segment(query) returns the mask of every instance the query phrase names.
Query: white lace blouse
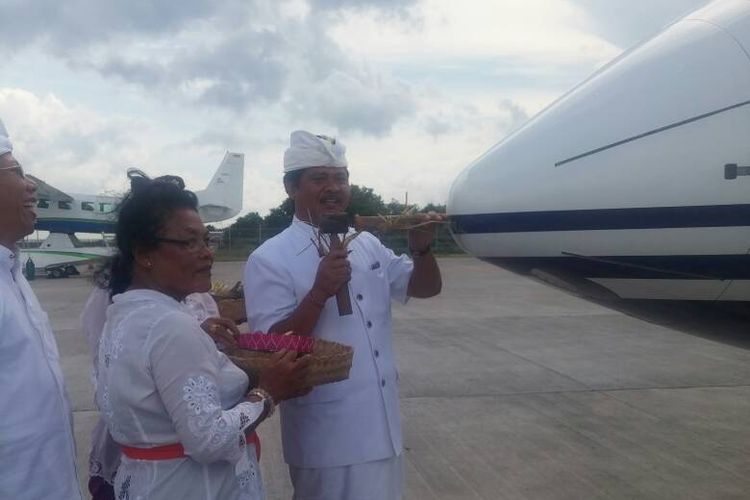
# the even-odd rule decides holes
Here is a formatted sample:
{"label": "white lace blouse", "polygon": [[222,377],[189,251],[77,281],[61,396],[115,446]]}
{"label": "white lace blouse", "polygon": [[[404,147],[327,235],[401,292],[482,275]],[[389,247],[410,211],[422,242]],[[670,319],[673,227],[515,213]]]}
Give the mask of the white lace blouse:
{"label": "white lace blouse", "polygon": [[108,429],[117,443],[133,447],[147,448],[181,442],[188,457],[168,460],[135,460],[124,457],[115,480],[115,492],[118,498],[181,499],[263,499],[264,495],[253,444],[245,444],[245,431],[255,427],[263,411],[263,402],[253,403],[244,400],[249,378],[221,353],[184,306],[169,296],[150,290],[132,290],[116,296],[109,308],[99,350],[97,400]]}

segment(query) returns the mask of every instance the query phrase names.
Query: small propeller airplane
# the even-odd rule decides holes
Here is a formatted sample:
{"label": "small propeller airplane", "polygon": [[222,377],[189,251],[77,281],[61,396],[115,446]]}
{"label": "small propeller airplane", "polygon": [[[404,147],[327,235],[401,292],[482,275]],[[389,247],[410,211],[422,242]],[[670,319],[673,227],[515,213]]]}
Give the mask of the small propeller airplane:
{"label": "small propeller airplane", "polygon": [[[119,197],[65,193],[51,186],[40,179],[30,176],[37,184],[37,216],[36,229],[50,232],[49,236],[36,248],[26,248],[22,250],[22,263],[31,259],[37,271],[41,270],[49,277],[56,278],[79,274],[76,266],[91,263],[111,255],[113,250],[103,237],[104,244],[99,246],[82,246],[74,233],[90,233],[103,235],[114,232]],[[206,189],[197,191],[200,218],[206,223],[222,221],[238,215],[242,208],[244,169],[244,154],[227,152]]]}

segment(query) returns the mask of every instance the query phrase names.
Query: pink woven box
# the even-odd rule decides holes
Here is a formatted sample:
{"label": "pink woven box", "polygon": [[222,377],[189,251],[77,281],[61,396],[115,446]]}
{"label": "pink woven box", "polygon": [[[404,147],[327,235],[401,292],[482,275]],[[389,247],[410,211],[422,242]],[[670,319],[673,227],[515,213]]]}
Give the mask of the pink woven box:
{"label": "pink woven box", "polygon": [[240,348],[254,351],[275,352],[283,349],[294,351],[300,353],[312,353],[314,345],[314,338],[306,336],[256,333],[244,333],[237,337],[238,343]]}

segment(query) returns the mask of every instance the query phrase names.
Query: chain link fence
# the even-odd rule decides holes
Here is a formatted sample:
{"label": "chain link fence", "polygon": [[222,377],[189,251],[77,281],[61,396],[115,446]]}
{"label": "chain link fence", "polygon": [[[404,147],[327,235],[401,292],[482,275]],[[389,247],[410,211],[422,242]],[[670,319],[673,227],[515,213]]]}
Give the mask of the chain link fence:
{"label": "chain link fence", "polygon": [[[216,253],[217,260],[244,260],[254,250],[264,242],[282,232],[286,227],[280,227],[268,228],[260,225],[255,228],[228,228],[223,231]],[[439,227],[437,236],[432,248],[434,253],[439,255],[462,254],[463,252],[453,239],[447,226],[443,225]],[[397,254],[408,253],[408,246],[407,233],[403,231],[393,231],[385,233],[374,233],[382,242],[385,246],[391,249]]]}

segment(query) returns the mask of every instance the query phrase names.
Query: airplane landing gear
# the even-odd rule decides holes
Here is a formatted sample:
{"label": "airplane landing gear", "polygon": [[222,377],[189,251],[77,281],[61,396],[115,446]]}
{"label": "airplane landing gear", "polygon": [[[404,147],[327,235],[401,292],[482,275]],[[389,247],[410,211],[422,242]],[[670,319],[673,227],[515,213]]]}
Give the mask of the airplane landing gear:
{"label": "airplane landing gear", "polygon": [[80,273],[76,267],[72,265],[68,265],[64,266],[46,267],[46,275],[48,279],[53,279],[66,278],[75,275],[79,275]]}
{"label": "airplane landing gear", "polygon": [[50,279],[57,279],[61,278],[66,276],[65,275],[63,269],[59,267],[55,267],[47,270],[47,277]]}

